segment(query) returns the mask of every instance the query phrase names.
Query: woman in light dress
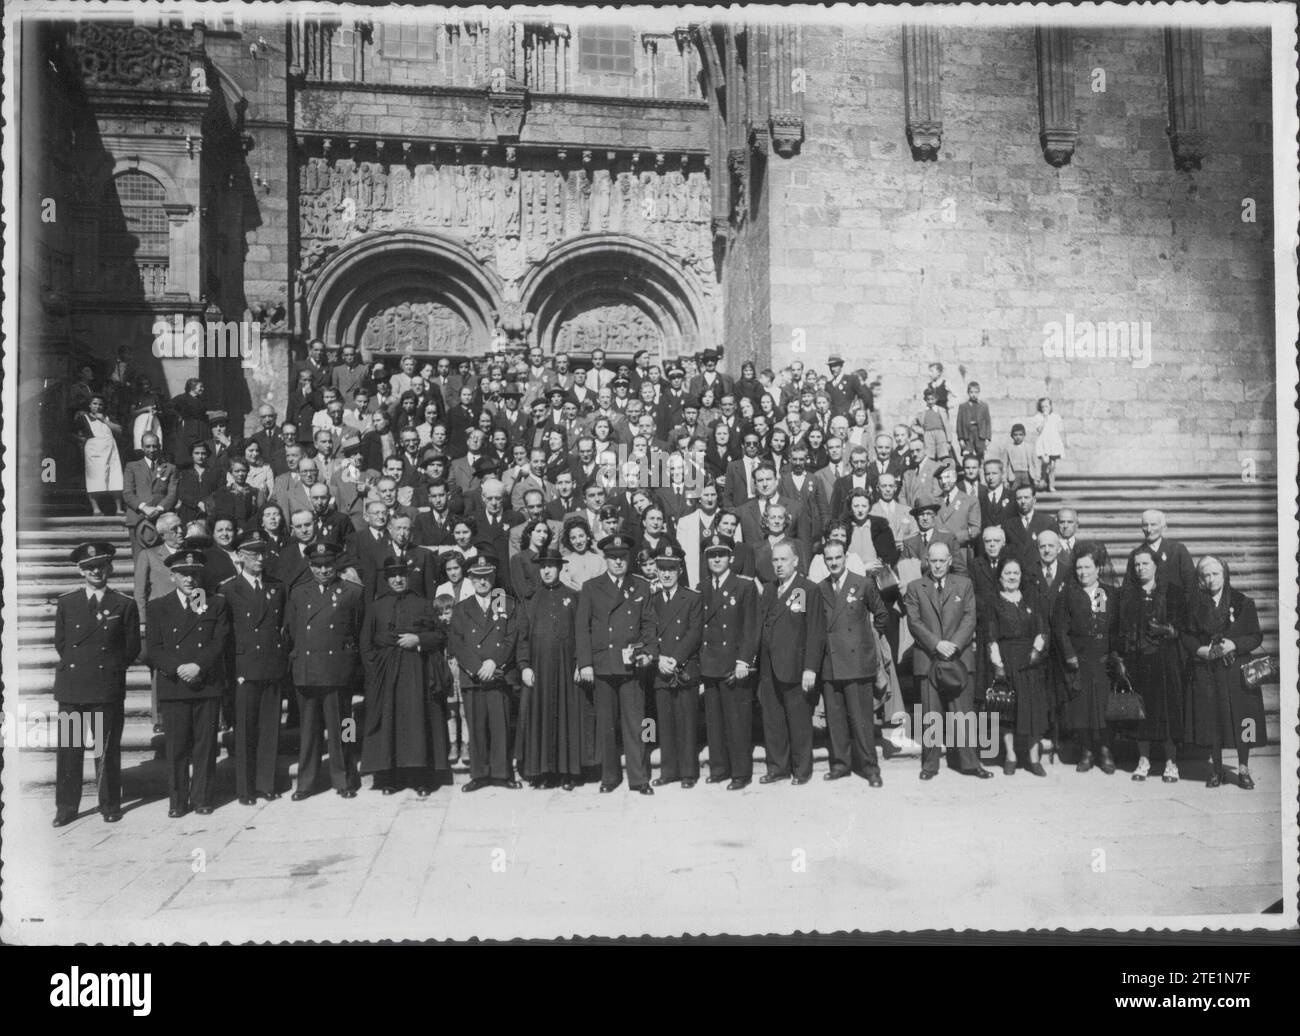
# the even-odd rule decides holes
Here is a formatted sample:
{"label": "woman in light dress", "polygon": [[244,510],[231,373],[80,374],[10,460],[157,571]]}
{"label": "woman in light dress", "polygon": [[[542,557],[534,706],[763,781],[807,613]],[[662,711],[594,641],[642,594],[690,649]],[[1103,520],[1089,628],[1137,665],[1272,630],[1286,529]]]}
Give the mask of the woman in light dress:
{"label": "woman in light dress", "polygon": [[1041,465],[1040,481],[1045,485],[1048,492],[1055,492],[1055,471],[1057,461],[1063,457],[1065,448],[1062,419],[1053,409],[1052,399],[1043,397],[1038,400],[1037,407],[1038,411],[1033,420],[1036,435],[1035,454]]}
{"label": "woman in light dress", "polygon": [[104,396],[95,392],[90,398],[85,409],[77,412],[74,419],[75,433],[82,446],[84,462],[86,491],[103,516],[118,514],[118,502],[123,486],[123,473],[116,437],[122,433],[122,428],[107,416]]}

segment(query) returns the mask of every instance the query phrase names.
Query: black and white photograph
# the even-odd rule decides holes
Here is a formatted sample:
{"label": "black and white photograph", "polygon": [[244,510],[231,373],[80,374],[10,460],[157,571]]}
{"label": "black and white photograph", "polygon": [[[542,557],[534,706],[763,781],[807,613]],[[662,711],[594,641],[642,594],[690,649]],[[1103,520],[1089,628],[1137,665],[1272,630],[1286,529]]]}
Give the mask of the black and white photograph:
{"label": "black and white photograph", "polygon": [[3,11],[3,823],[0,940],[23,945],[783,937],[798,933],[1295,932],[1297,911],[1297,12],[1289,3],[609,7],[17,0]]}

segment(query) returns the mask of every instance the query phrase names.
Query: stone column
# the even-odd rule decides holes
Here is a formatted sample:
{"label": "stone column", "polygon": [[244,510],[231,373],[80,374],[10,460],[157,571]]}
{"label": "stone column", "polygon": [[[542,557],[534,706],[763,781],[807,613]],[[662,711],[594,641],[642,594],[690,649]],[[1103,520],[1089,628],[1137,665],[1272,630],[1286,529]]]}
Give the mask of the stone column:
{"label": "stone column", "polygon": [[906,122],[906,133],[913,156],[917,161],[934,161],[938,158],[942,136],[940,80],[942,58],[938,30],[932,26],[905,26],[902,31]]}
{"label": "stone column", "polygon": [[802,40],[797,25],[779,24],[772,27],[769,36],[769,64],[768,87],[772,146],[781,157],[789,158],[796,153],[803,139],[803,99],[807,75],[802,56]]}
{"label": "stone column", "polygon": [[1205,129],[1205,110],[1203,72],[1203,32],[1199,29],[1179,27],[1165,29],[1166,67],[1169,114],[1168,132],[1177,168],[1181,171],[1199,169],[1203,158],[1208,152],[1208,135]]}

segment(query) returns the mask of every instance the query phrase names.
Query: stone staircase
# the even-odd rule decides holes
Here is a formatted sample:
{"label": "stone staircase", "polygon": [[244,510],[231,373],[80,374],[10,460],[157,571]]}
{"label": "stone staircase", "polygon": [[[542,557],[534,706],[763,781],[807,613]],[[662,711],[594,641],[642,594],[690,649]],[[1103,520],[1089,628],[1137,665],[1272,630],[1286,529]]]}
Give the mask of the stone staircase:
{"label": "stone staircase", "polygon": [[[1128,551],[1140,541],[1139,513],[1152,506],[1167,512],[1170,535],[1186,544],[1194,558],[1213,550],[1231,566],[1233,585],[1255,599],[1265,636],[1261,652],[1279,654],[1277,487],[1275,482],[1246,483],[1232,477],[1175,477],[1161,480],[1148,476],[1062,476],[1056,493],[1040,495],[1040,506],[1049,511],[1068,504],[1079,512],[1081,536],[1104,541],[1120,576]],[[52,694],[54,672],[53,623],[56,598],[82,582],[67,557],[75,544],[90,538],[112,541],[120,549],[112,585],[126,594],[133,592],[129,545],[120,518],[61,515],[21,519],[17,547],[18,572],[17,609],[6,616],[19,642],[19,672],[5,675],[5,706],[11,717],[20,702],[28,712],[57,710]],[[151,730],[148,670],[138,665],[128,672],[123,754],[124,783],[135,793],[165,793],[166,777],[162,762],[163,738]],[[23,787],[53,785],[54,750],[24,750],[20,764]],[[1275,752],[1279,737],[1279,684],[1264,686],[1270,750]],[[281,738],[280,776],[296,773],[296,731]],[[219,756],[220,780],[231,781],[225,750]]]}

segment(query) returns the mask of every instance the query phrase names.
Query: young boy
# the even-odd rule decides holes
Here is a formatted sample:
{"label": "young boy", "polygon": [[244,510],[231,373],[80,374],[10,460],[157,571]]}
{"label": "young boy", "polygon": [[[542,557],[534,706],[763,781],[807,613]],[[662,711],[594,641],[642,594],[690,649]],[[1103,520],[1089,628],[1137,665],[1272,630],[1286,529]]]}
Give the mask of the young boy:
{"label": "young boy", "polygon": [[[469,730],[463,704],[458,663],[449,651],[446,660],[450,674],[449,691],[447,696],[446,709],[449,751],[449,763],[454,764],[458,759],[467,766],[469,762]],[[436,595],[433,601],[439,620],[447,629],[450,625],[456,600],[446,593]]]}
{"label": "young boy", "polygon": [[1023,424],[1017,423],[1012,426],[1011,433],[1012,443],[1004,447],[999,457],[1002,462],[1004,470],[1010,473],[1009,485],[1016,485],[1022,482],[1036,485],[1031,476],[1034,463],[1033,450],[1025,442],[1026,430]]}
{"label": "young boy", "polygon": [[991,435],[991,419],[988,405],[980,400],[980,386],[978,382],[972,381],[967,385],[968,399],[958,407],[956,432],[962,453],[973,453],[982,463]]}

